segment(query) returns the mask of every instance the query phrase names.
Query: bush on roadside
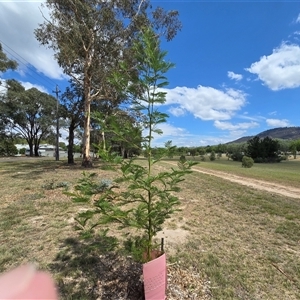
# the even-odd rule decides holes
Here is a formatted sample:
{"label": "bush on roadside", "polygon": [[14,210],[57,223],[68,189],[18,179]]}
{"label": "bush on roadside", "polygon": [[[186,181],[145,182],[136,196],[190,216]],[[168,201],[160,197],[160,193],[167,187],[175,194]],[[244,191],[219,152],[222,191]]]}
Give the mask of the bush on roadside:
{"label": "bush on roadside", "polygon": [[281,161],[289,160],[288,159],[288,155],[284,155],[280,156]]}
{"label": "bush on roadside", "polygon": [[257,163],[264,163],[264,159],[262,157],[258,157],[254,159],[254,162]]}
{"label": "bush on roadside", "polygon": [[209,158],[210,158],[210,161],[215,161],[216,160],[216,156],[214,151],[212,151]]}
{"label": "bush on roadside", "polygon": [[185,155],[181,155],[179,159],[180,162],[186,162],[186,158]]}
{"label": "bush on roadside", "polygon": [[12,140],[8,139],[3,139],[5,140],[0,141],[0,156],[13,156],[17,154],[18,152],[18,151],[14,144]]}
{"label": "bush on roadside", "polygon": [[239,161],[241,162],[243,157],[243,153],[239,151],[237,151],[233,152],[230,156],[230,158],[234,161]]}
{"label": "bush on roadside", "polygon": [[243,156],[242,161],[242,167],[249,168],[251,168],[253,166],[254,162],[254,161],[251,157],[245,156]]}
{"label": "bush on roadside", "polygon": [[19,154],[25,155],[26,149],[27,148],[23,148],[19,149]]}
{"label": "bush on roadside", "polygon": [[201,155],[200,158],[201,161],[206,161],[206,159],[204,155]]}

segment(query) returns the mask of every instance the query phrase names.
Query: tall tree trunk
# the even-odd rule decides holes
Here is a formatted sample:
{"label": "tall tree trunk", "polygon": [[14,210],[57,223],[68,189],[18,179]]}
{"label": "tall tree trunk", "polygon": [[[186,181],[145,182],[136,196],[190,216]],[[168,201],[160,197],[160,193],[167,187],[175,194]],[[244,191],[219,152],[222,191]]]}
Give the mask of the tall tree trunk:
{"label": "tall tree trunk", "polygon": [[126,148],[122,146],[120,146],[121,154],[122,158],[127,159],[128,158],[128,154]]}
{"label": "tall tree trunk", "polygon": [[106,150],[106,144],[105,133],[103,130],[101,134],[102,134],[103,149],[105,152]]}
{"label": "tall tree trunk", "polygon": [[35,146],[34,151],[34,156],[37,157],[39,156],[38,150]]}
{"label": "tall tree trunk", "polygon": [[68,146],[68,164],[74,164],[74,157],[73,153],[74,153],[73,149],[74,143],[74,135],[75,125],[73,120],[72,120],[70,125],[69,128]]}
{"label": "tall tree trunk", "polygon": [[34,156],[37,157],[39,156],[39,150],[38,152],[39,148],[38,146],[35,142],[34,147]]}
{"label": "tall tree trunk", "polygon": [[92,161],[90,155],[90,108],[91,104],[90,85],[90,80],[86,75],[85,77],[84,92],[85,100],[84,111],[85,109],[84,125],[83,146],[83,157],[82,166],[87,167],[92,167]]}
{"label": "tall tree trunk", "polygon": [[33,154],[33,144],[31,143],[29,143],[30,154],[30,158],[31,157],[35,156]]}

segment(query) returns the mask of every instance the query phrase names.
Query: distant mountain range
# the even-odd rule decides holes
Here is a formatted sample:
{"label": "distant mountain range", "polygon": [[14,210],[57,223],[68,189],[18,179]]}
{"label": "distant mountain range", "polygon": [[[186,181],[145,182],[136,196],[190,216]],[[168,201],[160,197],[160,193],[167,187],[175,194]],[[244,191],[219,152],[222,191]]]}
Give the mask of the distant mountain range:
{"label": "distant mountain range", "polygon": [[[261,138],[269,137],[273,139],[274,139],[295,140],[300,139],[300,127],[282,127],[280,128],[276,128],[264,131],[256,135],[257,136]],[[236,143],[240,143],[247,142],[248,140],[253,138],[255,136],[246,136],[233,141],[226,144]]]}

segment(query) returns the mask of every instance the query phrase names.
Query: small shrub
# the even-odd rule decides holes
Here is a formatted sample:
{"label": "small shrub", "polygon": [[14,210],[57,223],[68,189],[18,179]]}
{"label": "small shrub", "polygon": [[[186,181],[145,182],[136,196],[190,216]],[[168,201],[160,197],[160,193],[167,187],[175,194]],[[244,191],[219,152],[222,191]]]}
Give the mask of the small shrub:
{"label": "small shrub", "polygon": [[11,140],[6,138],[6,139],[0,141],[0,156],[12,156],[18,153],[18,151],[17,149]]}
{"label": "small shrub", "polygon": [[22,148],[19,150],[19,154],[25,155],[26,148]]}
{"label": "small shrub", "polygon": [[253,166],[254,162],[254,161],[251,157],[245,156],[243,156],[242,161],[242,167],[249,168],[251,168]]}
{"label": "small shrub", "polygon": [[254,162],[257,163],[263,163],[264,161],[265,160],[261,157],[258,157],[254,159]]}
{"label": "small shrub", "polygon": [[212,151],[209,158],[210,158],[210,161],[215,161],[216,160],[216,156],[214,151]]}
{"label": "small shrub", "polygon": [[186,158],[185,155],[181,155],[179,160],[181,160],[179,161],[183,163],[186,162]]}
{"label": "small shrub", "polygon": [[46,190],[52,190],[63,187],[64,188],[67,190],[69,188],[70,184],[67,182],[55,182],[55,180],[51,179],[53,180],[45,181],[45,183],[41,186]]}
{"label": "small shrub", "polygon": [[201,155],[200,158],[201,161],[206,161],[206,159],[204,155]]}
{"label": "small shrub", "polygon": [[243,157],[243,153],[240,152],[240,151],[237,151],[233,152],[230,156],[230,158],[234,161],[239,161],[241,162]]}

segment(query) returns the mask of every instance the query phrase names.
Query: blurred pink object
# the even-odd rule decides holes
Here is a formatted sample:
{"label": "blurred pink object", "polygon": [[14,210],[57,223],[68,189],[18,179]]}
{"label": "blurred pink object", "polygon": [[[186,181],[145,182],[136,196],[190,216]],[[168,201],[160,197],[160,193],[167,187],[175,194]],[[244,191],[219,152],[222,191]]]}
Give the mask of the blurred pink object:
{"label": "blurred pink object", "polygon": [[162,300],[166,299],[167,280],[167,276],[166,255],[164,254],[147,263],[143,264],[144,289],[145,293],[145,300]]}
{"label": "blurred pink object", "polygon": [[1,275],[0,278],[0,299],[58,299],[56,290],[54,282],[49,274],[43,272],[37,271],[33,265],[24,265],[19,267]]}

